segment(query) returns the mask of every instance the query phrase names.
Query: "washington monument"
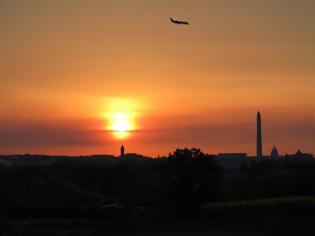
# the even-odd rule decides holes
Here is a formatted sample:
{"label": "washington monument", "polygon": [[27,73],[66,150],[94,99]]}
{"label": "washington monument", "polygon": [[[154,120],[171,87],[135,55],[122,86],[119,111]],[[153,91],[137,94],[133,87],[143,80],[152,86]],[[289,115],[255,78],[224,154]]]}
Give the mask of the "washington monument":
{"label": "washington monument", "polygon": [[256,143],[257,147],[257,157],[260,158],[263,156],[262,149],[262,136],[261,119],[261,115],[259,111],[257,114],[257,145]]}

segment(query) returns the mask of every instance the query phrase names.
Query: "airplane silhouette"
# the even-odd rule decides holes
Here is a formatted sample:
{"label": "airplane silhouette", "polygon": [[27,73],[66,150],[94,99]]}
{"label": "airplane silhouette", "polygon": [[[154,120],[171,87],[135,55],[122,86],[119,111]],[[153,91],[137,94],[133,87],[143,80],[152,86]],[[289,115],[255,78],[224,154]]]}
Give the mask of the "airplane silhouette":
{"label": "airplane silhouette", "polygon": [[174,20],[173,18],[170,18],[170,21],[175,24],[182,25],[189,25],[189,22],[183,21]]}

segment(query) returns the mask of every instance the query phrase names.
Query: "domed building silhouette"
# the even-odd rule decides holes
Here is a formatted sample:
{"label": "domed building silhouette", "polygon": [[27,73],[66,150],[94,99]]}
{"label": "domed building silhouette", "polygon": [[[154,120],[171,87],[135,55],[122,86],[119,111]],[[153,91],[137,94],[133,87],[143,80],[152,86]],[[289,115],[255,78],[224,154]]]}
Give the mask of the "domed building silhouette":
{"label": "domed building silhouette", "polygon": [[279,153],[275,145],[274,145],[272,149],[270,157],[271,156],[273,158],[278,158],[279,157]]}

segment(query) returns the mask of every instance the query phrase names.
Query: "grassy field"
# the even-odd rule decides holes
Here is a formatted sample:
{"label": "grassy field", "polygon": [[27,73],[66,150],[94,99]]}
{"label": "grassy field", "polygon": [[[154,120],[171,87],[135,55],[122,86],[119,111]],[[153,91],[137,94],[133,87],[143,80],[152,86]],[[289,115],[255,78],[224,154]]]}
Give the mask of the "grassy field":
{"label": "grassy field", "polygon": [[118,220],[79,218],[12,218],[3,220],[0,229],[0,235],[15,236],[57,235],[62,236],[118,235],[116,236],[130,235],[175,236],[179,235],[188,236],[192,235],[201,236],[226,236],[287,235],[313,235],[315,232],[313,225],[313,217],[315,210],[315,198],[310,196],[298,197],[276,198],[245,201],[221,202],[208,204],[201,207],[199,216],[190,220],[166,219],[155,219],[151,221],[144,221],[137,219],[130,219]]}
{"label": "grassy field", "polygon": [[220,202],[210,203],[203,206],[205,208],[211,209],[236,208],[250,207],[254,208],[265,207],[277,207],[290,205],[299,204],[304,204],[315,205],[315,197],[311,196],[302,196],[300,197],[294,197],[272,198],[263,199],[251,200],[233,201],[225,202]]}

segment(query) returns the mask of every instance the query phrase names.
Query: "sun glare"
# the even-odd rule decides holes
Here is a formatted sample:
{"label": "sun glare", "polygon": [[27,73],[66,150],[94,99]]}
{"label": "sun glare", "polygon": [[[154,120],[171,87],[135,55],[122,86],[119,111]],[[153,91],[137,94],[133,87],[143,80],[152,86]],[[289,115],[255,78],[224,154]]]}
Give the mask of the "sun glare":
{"label": "sun glare", "polygon": [[113,133],[114,137],[115,137],[119,139],[123,139],[129,137],[130,133],[133,129],[132,120],[131,115],[127,113],[114,113],[113,115],[112,113],[111,130]]}
{"label": "sun glare", "polygon": [[116,114],[113,114],[112,126],[112,130],[114,131],[121,132],[126,132],[131,130],[132,128],[131,122],[130,115],[126,113],[120,113]]}
{"label": "sun glare", "polygon": [[111,100],[108,106],[107,107],[109,111],[109,112],[106,113],[107,124],[106,130],[111,131],[115,139],[123,139],[128,138],[131,134],[136,128],[135,123],[135,104],[130,102],[130,100],[127,100],[117,99],[115,100]]}

